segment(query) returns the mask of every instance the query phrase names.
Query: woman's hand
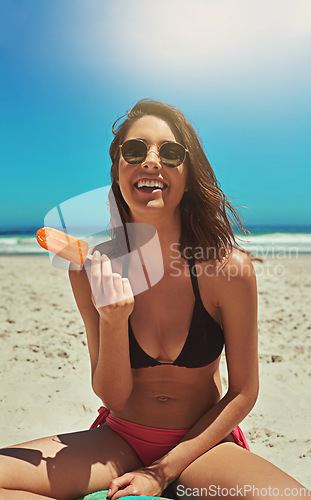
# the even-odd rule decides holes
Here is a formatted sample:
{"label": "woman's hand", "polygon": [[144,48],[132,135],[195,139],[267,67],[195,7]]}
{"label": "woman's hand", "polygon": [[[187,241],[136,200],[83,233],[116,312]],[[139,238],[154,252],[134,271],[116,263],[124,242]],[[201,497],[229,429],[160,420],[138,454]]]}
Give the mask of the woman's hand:
{"label": "woman's hand", "polygon": [[100,256],[100,252],[95,251],[92,259],[90,281],[92,293],[92,301],[98,312],[101,317],[111,323],[127,321],[134,307],[134,298],[128,278],[124,278],[119,274],[113,272],[109,258],[105,255]]}
{"label": "woman's hand", "polygon": [[116,500],[119,498],[130,495],[155,496],[160,496],[168,484],[165,478],[163,471],[156,465],[151,465],[151,466],[138,469],[134,471],[126,473],[123,475],[111,481],[108,492],[107,497]]}

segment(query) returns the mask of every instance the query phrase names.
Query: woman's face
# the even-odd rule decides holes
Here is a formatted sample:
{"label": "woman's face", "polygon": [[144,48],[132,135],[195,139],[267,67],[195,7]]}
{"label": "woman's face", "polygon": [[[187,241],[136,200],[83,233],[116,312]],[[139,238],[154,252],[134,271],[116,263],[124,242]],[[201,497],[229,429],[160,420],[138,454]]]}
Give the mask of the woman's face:
{"label": "woman's face", "polygon": [[[178,142],[168,124],[163,120],[157,117],[148,115],[136,120],[130,128],[124,140],[135,139],[143,139],[149,147],[148,153],[146,159],[142,163],[135,165],[128,164],[120,154],[119,169],[119,178],[118,182],[121,193],[125,201],[129,207],[132,220],[136,220],[146,217],[150,213],[154,214],[160,210],[166,214],[176,211],[184,193],[186,185],[187,171],[185,162],[179,166],[174,168],[168,167],[162,164],[158,156],[159,148],[163,142],[170,141]],[[143,185],[145,180],[150,180],[160,181],[160,187],[137,187]]]}

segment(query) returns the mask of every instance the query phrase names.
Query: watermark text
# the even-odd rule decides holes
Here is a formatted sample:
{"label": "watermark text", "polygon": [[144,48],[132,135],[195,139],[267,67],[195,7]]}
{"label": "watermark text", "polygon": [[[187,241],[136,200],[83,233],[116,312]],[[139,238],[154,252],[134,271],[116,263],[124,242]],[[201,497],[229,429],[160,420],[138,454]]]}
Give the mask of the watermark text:
{"label": "watermark text", "polygon": [[285,488],[283,491],[276,487],[269,486],[265,487],[257,487],[254,485],[245,484],[241,486],[237,485],[230,488],[222,487],[219,485],[214,485],[212,484],[207,487],[195,488],[186,487],[178,484],[176,493],[178,497],[249,497],[260,498],[265,497],[269,498],[274,497],[311,497],[311,491],[304,487],[296,488]]}

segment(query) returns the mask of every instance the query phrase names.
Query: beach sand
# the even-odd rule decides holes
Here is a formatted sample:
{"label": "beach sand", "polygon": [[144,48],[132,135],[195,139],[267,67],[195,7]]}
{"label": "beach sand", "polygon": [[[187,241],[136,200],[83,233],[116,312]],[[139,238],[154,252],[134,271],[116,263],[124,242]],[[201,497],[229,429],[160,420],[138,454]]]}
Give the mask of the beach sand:
{"label": "beach sand", "polygon": [[[18,443],[41,436],[87,429],[97,415],[97,409],[102,402],[92,393],[90,381],[90,367],[83,323],[76,307],[66,272],[53,268],[47,256],[0,256],[1,291],[0,310],[1,327],[0,334],[0,446]],[[241,425],[252,450],[272,462],[311,489],[311,437],[310,433],[311,405],[311,255],[265,257],[264,262],[254,262],[258,279],[259,311],[260,395],[254,408]],[[221,359],[222,376],[225,386],[225,360]]]}

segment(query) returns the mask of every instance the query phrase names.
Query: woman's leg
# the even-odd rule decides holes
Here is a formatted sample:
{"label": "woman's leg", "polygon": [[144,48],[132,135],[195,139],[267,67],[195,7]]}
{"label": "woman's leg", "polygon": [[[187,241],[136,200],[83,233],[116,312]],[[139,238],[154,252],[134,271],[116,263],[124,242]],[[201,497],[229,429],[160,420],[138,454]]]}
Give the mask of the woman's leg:
{"label": "woman's leg", "polygon": [[308,491],[304,489],[302,485],[268,461],[230,442],[225,442],[214,447],[190,464],[173,484],[178,498],[205,498],[210,496],[214,498],[235,497],[240,497],[244,499],[275,499],[280,498],[287,499],[308,498]]}
{"label": "woman's leg", "polygon": [[[105,424],[96,429],[40,439],[0,450],[0,499],[6,499],[41,498],[50,497],[58,499],[76,499],[90,492],[107,488],[112,479],[119,476],[128,471],[141,467],[142,463],[128,443],[114,431]],[[30,493],[36,494],[31,497]]]}

